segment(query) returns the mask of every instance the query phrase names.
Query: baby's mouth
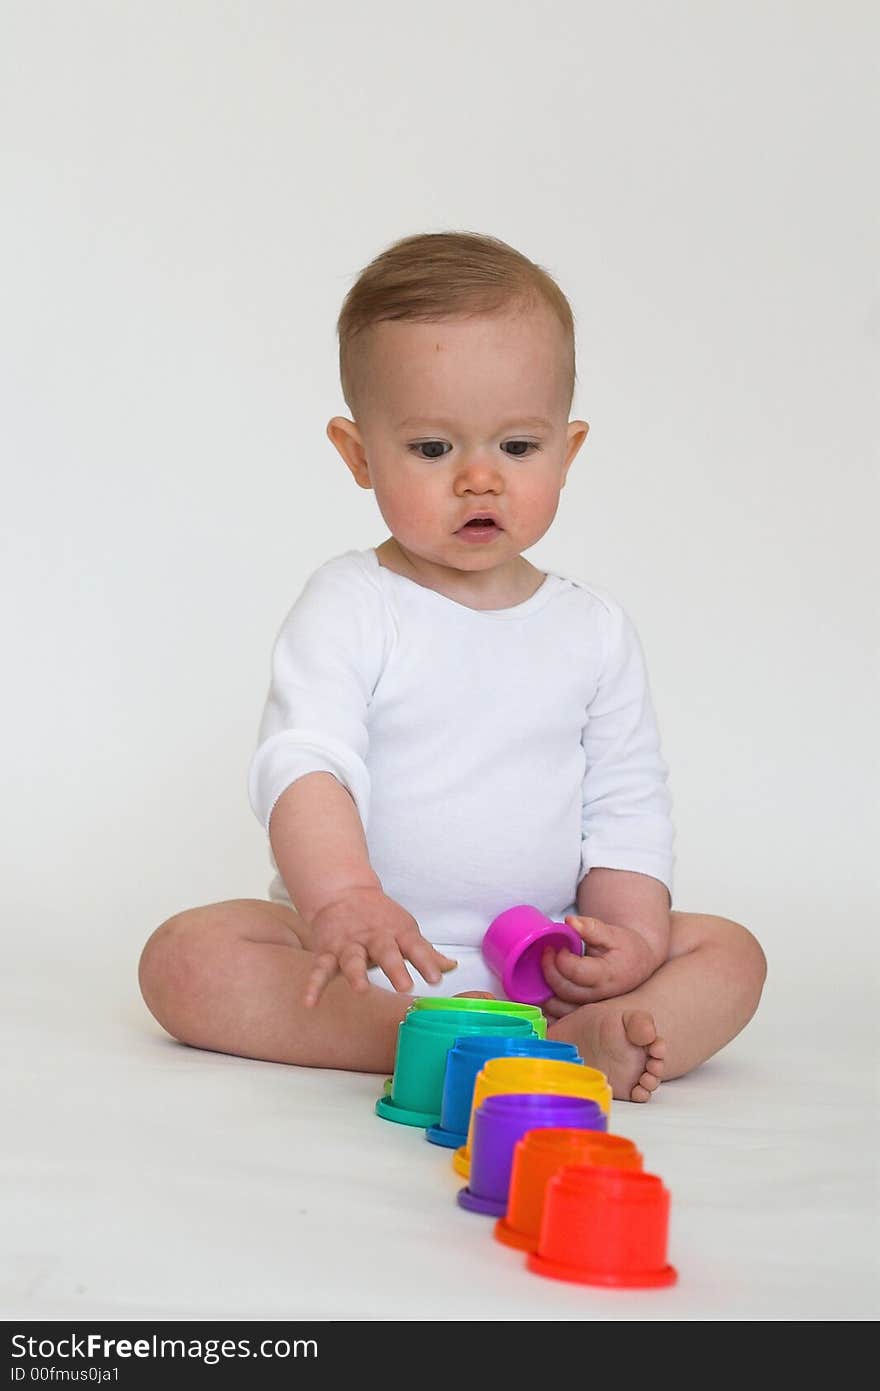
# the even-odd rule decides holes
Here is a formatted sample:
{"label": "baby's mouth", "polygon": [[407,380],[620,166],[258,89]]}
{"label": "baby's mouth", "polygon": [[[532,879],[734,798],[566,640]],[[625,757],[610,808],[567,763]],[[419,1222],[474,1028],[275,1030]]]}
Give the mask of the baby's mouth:
{"label": "baby's mouth", "polygon": [[458,530],[493,529],[502,530],[492,519],[473,519]]}

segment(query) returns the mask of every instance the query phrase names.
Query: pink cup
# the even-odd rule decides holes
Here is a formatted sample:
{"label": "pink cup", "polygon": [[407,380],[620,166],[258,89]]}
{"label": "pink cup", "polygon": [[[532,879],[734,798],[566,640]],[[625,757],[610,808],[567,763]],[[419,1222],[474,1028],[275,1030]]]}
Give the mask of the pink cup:
{"label": "pink cup", "polygon": [[540,1004],[552,995],[541,968],[541,957],[548,946],[558,950],[564,947],[579,955],[583,954],[583,941],[573,927],[550,919],[532,905],[517,905],[499,914],[491,923],[483,939],[482,952],[487,965],[501,979],[503,990],[509,1000],[521,1003]]}

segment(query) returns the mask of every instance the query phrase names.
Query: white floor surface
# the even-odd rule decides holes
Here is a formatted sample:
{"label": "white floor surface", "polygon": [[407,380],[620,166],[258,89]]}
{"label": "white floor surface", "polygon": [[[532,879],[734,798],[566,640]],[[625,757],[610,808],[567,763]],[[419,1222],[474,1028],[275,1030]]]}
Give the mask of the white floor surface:
{"label": "white floor surface", "polygon": [[449,1152],[427,1144],[422,1131],[382,1122],[373,1111],[382,1078],[254,1062],[175,1045],[152,1021],[137,995],[134,961],[76,962],[35,943],[4,973],[4,1112],[8,1126],[2,1161],[0,1304],[5,1319],[163,1319],[816,1320],[873,1319],[878,1313],[876,1024],[871,965],[849,967],[821,985],[769,979],[758,1015],[738,1039],[691,1076],[666,1085],[647,1106],[614,1102],[611,1130],[633,1138],[672,1193],[669,1257],[680,1273],[676,1287],[657,1291],[605,1291],[543,1279],[526,1271],[523,1256],[493,1240],[491,1220],[459,1209]]}

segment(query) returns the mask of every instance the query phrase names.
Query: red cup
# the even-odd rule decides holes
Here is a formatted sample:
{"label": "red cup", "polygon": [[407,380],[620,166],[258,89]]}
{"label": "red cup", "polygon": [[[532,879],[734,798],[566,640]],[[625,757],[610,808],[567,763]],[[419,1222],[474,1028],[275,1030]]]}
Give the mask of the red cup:
{"label": "red cup", "polygon": [[527,1256],[527,1267],[535,1273],[570,1282],[611,1287],[659,1287],[674,1284],[678,1274],[666,1260],[670,1195],[658,1176],[638,1171],[566,1164],[548,1182],[537,1250]]}
{"label": "red cup", "polygon": [[495,1225],[494,1236],[504,1244],[528,1251],[537,1250],[547,1187],[550,1180],[563,1166],[582,1165],[638,1170],[643,1168],[643,1158],[632,1140],[614,1134],[570,1128],[548,1128],[529,1131],[515,1144],[507,1212]]}

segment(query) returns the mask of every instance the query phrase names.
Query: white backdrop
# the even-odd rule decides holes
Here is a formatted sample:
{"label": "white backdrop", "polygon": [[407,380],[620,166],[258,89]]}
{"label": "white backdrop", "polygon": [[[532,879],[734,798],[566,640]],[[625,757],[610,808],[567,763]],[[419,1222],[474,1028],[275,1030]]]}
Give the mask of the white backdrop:
{"label": "white backdrop", "polygon": [[4,762],[2,897],[11,955],[24,940],[54,959],[108,964],[133,987],[137,953],[152,927],[181,907],[268,891],[267,840],[247,805],[246,782],[276,631],[307,576],[326,558],[388,535],[372,495],[357,488],[323,431],[344,406],[337,379],[335,316],[358,270],[393,239],[419,231],[470,230],[498,235],[552,271],[577,315],[579,384],[572,413],[592,423],[552,528],[528,559],[608,588],[630,611],[645,644],[672,782],[677,830],[677,906],[735,916],[758,932],[778,979],[805,971],[831,985],[869,980],[877,926],[876,359],[880,322],[876,283],[876,10],[866,3],[554,3],[384,1],[380,13],[356,3],[5,2],[0,20],[2,541]]}

